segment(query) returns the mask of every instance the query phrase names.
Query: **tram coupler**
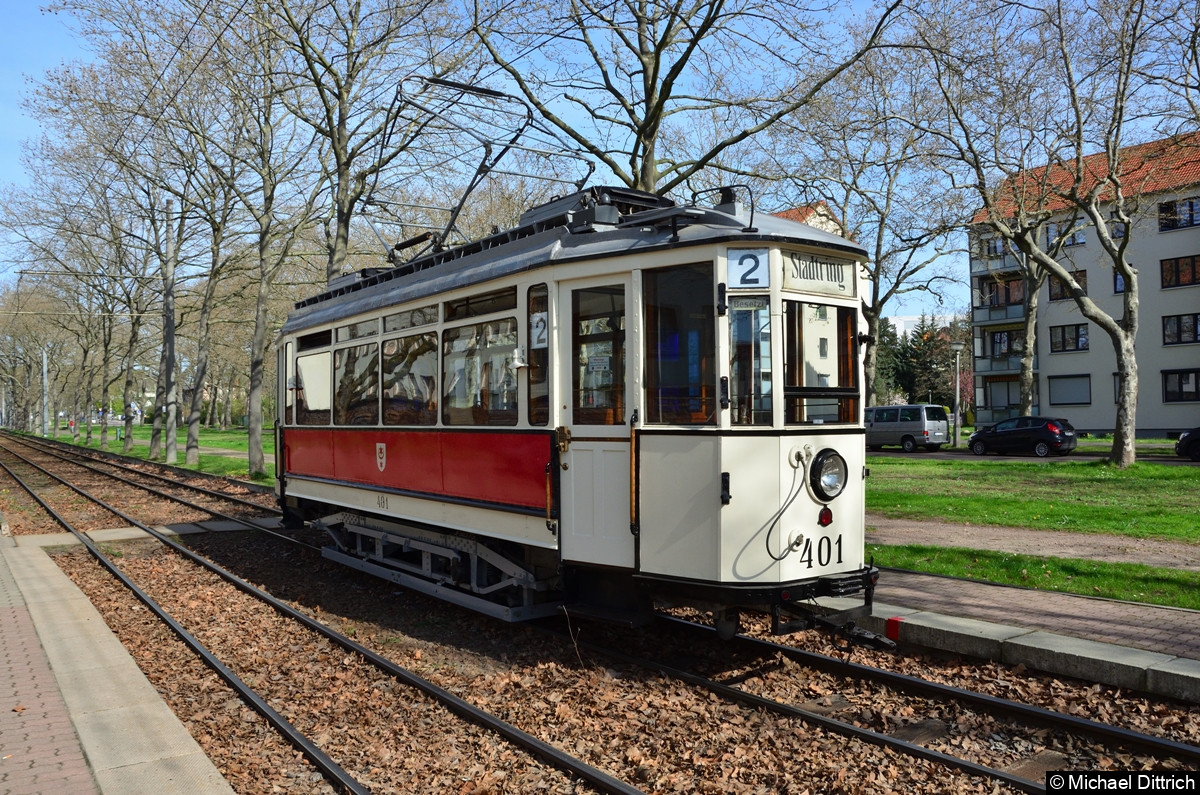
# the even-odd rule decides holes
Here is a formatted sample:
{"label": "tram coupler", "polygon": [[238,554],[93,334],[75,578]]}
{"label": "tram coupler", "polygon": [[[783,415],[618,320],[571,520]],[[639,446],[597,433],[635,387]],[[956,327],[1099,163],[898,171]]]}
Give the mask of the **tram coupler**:
{"label": "tram coupler", "polygon": [[850,651],[856,644],[877,650],[892,651],[896,649],[896,643],[890,639],[857,626],[852,618],[870,613],[870,604],[860,607],[824,616],[799,608],[793,608],[793,619],[783,620],[783,606],[778,604],[771,607],[772,634],[781,635],[812,629],[818,629],[828,633],[839,651]]}

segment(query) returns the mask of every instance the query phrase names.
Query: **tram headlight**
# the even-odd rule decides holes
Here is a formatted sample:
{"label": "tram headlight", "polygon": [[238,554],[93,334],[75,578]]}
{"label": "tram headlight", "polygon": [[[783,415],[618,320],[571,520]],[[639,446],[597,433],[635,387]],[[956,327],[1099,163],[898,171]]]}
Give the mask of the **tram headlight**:
{"label": "tram headlight", "polygon": [[838,453],[831,449],[824,449],[814,457],[810,472],[810,482],[815,495],[820,499],[827,502],[837,497],[845,488],[848,478],[848,467],[844,458]]}

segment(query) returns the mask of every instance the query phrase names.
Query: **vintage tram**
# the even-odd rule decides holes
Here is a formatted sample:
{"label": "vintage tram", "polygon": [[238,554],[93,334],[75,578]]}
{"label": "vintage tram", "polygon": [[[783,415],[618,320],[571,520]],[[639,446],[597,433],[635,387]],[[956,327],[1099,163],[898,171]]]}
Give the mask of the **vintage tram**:
{"label": "vintage tram", "polygon": [[[622,188],[588,188],[526,211],[517,227],[465,245],[431,250],[405,262],[340,277],[322,293],[297,304],[283,328],[279,348],[281,416],[277,428],[277,491],[287,522],[319,521],[332,539],[325,556],[381,577],[512,622],[565,611],[637,622],[657,602],[709,610],[723,636],[737,630],[740,610],[766,610],[779,634],[819,623],[838,625],[868,609],[878,571],[864,559],[864,437],[860,355],[861,247],[808,225],[753,213],[727,188],[707,207]],[[851,608],[827,617],[811,603],[819,597],[852,597]]]}

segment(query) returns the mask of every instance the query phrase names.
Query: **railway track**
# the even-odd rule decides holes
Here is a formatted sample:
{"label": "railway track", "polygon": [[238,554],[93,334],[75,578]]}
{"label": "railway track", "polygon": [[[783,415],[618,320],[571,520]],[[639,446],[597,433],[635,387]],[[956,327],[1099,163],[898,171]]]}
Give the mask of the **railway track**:
{"label": "railway track", "polygon": [[[585,782],[597,792],[636,794],[636,789],[543,742],[376,653],[193,552],[148,525],[13,450],[10,441],[0,446],[5,458],[14,458],[39,477],[40,484],[29,483],[29,475],[15,471],[11,461],[0,461],[0,468],[18,485],[61,527],[77,537],[89,554],[162,621],[251,708],[260,715],[332,783],[345,792],[362,793],[374,792],[369,776],[371,768],[365,774],[360,762],[353,773],[324,751],[309,730],[308,734],[273,705],[281,701],[279,692],[260,686],[252,686],[200,640],[200,634],[184,626],[161,602],[163,595],[137,585],[113,556],[105,553],[85,532],[76,526],[39,494],[53,480],[149,535],[191,564],[198,566],[297,625],[281,631],[292,633],[306,632],[358,657],[365,663],[466,721],[484,729],[574,779]],[[162,497],[229,520],[234,518],[157,490],[150,490]],[[124,484],[147,488],[122,477],[114,476]],[[54,459],[74,464],[65,456],[55,454]],[[351,662],[344,658],[338,667],[345,667]],[[264,621],[253,624],[256,629],[268,624]],[[249,522],[242,522],[249,528],[258,528]]]}
{"label": "railway track", "polygon": [[[1065,770],[1107,754],[1118,765],[1169,765],[1186,756],[1188,746],[1157,756],[1151,745],[1131,747],[1119,726],[1112,740],[1078,739],[1064,729],[1025,725],[1031,717],[1004,718],[1013,708],[985,696],[967,707],[951,694],[897,695],[903,690],[930,691],[930,682],[879,681],[880,675],[778,645],[723,644],[710,637],[680,641],[669,654],[618,658],[602,646],[578,640],[534,641],[525,629],[492,622],[325,563],[309,549],[280,552],[278,542],[255,533],[211,533],[189,537],[186,542],[247,580],[263,583],[304,615],[318,615],[368,652],[408,663],[414,674],[555,749],[577,756],[630,791],[756,791],[778,787],[838,791],[838,775],[860,784],[871,775],[887,775],[889,784],[913,791],[1041,791],[1038,776],[1022,775],[1011,747],[1021,745],[1044,750]],[[153,595],[200,627],[195,633],[237,658],[251,626],[255,634],[277,621],[275,608],[245,614],[221,608],[235,602],[180,552],[140,551],[126,547],[118,565],[152,584]],[[277,675],[284,663],[268,649],[313,646],[309,659],[323,655],[334,676],[313,690],[327,700],[349,682],[375,677],[341,661],[359,653],[325,646],[326,638],[279,643],[255,638],[256,654],[275,661],[269,666],[248,669],[254,682]],[[389,710],[388,725],[426,722],[432,707],[400,712],[405,684],[394,684],[367,702],[371,710]],[[570,791],[573,779],[538,764],[522,766],[522,782],[545,775],[548,791]],[[314,722],[313,734],[326,740],[339,734],[367,734],[341,710],[339,721]],[[476,742],[468,728],[464,740],[404,741],[426,765],[438,754],[432,748]],[[362,774],[370,782],[373,768],[395,769],[399,755],[381,756],[377,742],[349,758],[375,757]],[[803,699],[786,698],[779,683],[804,678],[811,692]],[[622,641],[620,653],[633,652],[647,638],[661,646],[667,633],[654,632]],[[976,749],[999,742],[1009,750],[989,756]],[[969,730],[969,714],[980,716],[983,734]],[[267,697],[268,704],[282,705],[305,697]],[[495,772],[471,770],[480,782]],[[871,679],[874,685],[849,684],[853,679]]]}
{"label": "railway track", "polygon": [[[981,776],[1021,792],[1045,793],[1044,774],[1052,769],[1078,769],[1080,755],[1092,759],[1088,769],[1100,769],[1113,757],[1137,758],[1146,769],[1191,770],[1200,765],[1200,747],[1177,740],[940,683],[744,635],[731,640],[720,660],[698,661],[695,649],[712,649],[716,643],[713,629],[682,619],[663,617],[662,621],[690,638],[668,643],[663,632],[654,632],[654,654],[631,653],[628,638],[617,644],[579,642],[581,646],[625,663],[654,670],[738,703],[800,721],[846,737],[890,749],[911,758],[951,767],[973,776]],[[837,688],[837,698],[808,699],[799,704],[791,697],[771,696],[781,691],[766,681],[782,659],[830,678],[823,686],[827,693]],[[1030,753],[1006,760],[1003,767],[992,766],[966,751],[981,744],[967,721],[957,722],[958,736],[951,736],[947,716],[967,713],[986,714],[984,745],[1002,732],[1006,748],[1025,747]],[[877,709],[864,707],[864,703],[878,705],[881,692],[905,695],[904,702],[895,704],[891,722]],[[730,652],[744,656],[733,673],[728,670]],[[1077,758],[1072,762],[1054,749],[1072,749]],[[718,668],[720,680],[700,670]],[[685,661],[676,665],[666,661],[673,656]],[[1031,779],[1028,771],[1041,773]]]}

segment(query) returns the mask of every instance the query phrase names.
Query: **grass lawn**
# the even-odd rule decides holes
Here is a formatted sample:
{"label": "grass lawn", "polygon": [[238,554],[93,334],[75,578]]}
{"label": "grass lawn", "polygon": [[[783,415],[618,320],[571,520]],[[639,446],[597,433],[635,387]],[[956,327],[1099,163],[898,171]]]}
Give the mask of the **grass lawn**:
{"label": "grass lawn", "polygon": [[1158,568],[1137,564],[1034,556],[991,551],[916,545],[894,546],[868,544],[868,555],[874,555],[876,565],[1050,591],[1101,597],[1200,610],[1200,572]]}
{"label": "grass lawn", "polygon": [[[968,458],[945,461],[907,457],[870,457],[866,501],[868,511],[895,518],[931,519],[1055,531],[1098,533],[1189,543],[1200,542],[1197,514],[1200,468],[1143,462],[1122,470],[1096,459],[1068,458],[1018,462]],[[1035,588],[1200,609],[1200,572],[955,548],[871,545],[869,550],[878,565]]]}
{"label": "grass lawn", "polygon": [[[179,428],[177,434],[177,465],[185,468],[228,477],[249,479],[249,468],[247,455],[224,455],[201,452],[198,464],[193,466],[185,465],[187,436],[187,428]],[[223,430],[201,428],[199,436],[199,444],[202,449],[209,448],[248,454],[248,434],[245,428],[234,428]],[[135,442],[129,453],[131,457],[148,459],[149,445],[152,429],[150,425],[134,425],[132,429]],[[267,429],[263,436],[266,476],[257,482],[272,482],[275,474],[274,451],[274,435]],[[105,451],[113,453],[122,453],[124,442],[117,439],[118,426],[110,426]],[[100,450],[100,432],[97,426],[93,431],[91,448]],[[70,434],[65,429],[60,432],[59,441],[70,441]],[[161,455],[156,461],[163,462]],[[81,443],[85,436],[80,434]]]}
{"label": "grass lawn", "polygon": [[1187,542],[1198,540],[1197,513],[1200,468],[1153,463],[1138,463],[1123,470],[1096,459],[1068,457],[1026,461],[1003,461],[985,458],[937,460],[914,457],[870,457],[866,494],[866,510],[894,518],[936,519],[1047,530],[1113,534]]}

